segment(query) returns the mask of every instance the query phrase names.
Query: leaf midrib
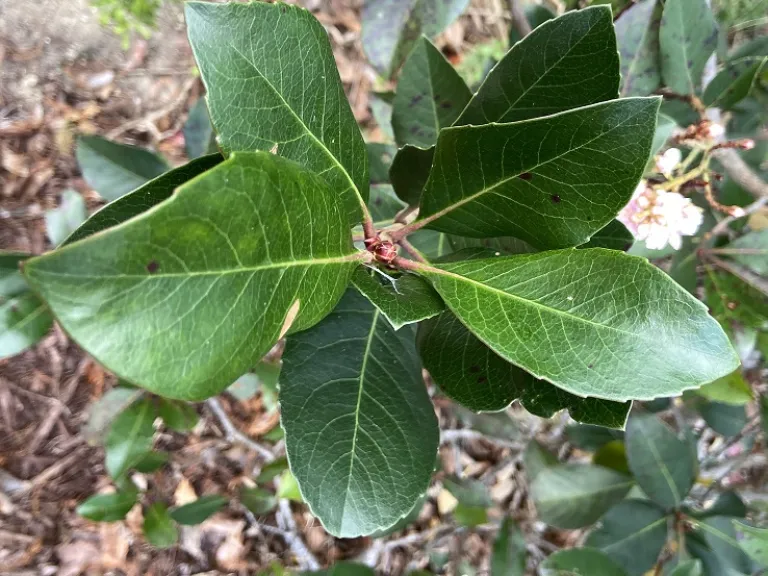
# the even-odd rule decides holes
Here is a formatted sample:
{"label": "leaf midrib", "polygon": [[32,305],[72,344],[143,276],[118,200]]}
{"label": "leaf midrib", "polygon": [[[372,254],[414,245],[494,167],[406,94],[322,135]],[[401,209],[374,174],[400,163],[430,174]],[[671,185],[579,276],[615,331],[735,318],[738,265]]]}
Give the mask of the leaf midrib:
{"label": "leaf midrib", "polygon": [[630,479],[620,483],[613,484],[603,489],[590,492],[583,492],[576,494],[570,493],[557,498],[536,498],[537,502],[546,503],[548,504],[560,502],[570,502],[577,500],[592,498],[596,496],[606,494],[624,489],[634,485],[634,480]]}
{"label": "leaf midrib", "polygon": [[[635,118],[641,112],[635,112],[608,130],[581,144],[551,158],[500,180],[488,187],[482,189],[475,193],[449,205],[444,208],[421,219],[429,223],[443,217],[467,203],[475,200],[480,197],[513,180],[525,172],[535,173],[534,171],[586,146],[620,128],[626,122]],[[568,110],[554,115],[508,123],[491,123],[483,126],[500,126],[530,122],[565,114],[573,113],[575,110]],[[579,110],[601,106],[606,106],[605,102],[574,109]],[[468,128],[465,126],[455,126],[456,129]],[[463,183],[460,185],[463,193]],[[616,104],[616,100],[610,102]],[[623,99],[628,100],[633,98]]]}
{"label": "leaf midrib", "polygon": [[318,144],[321,149],[332,162],[337,167],[342,171],[349,183],[363,209],[366,210],[367,206],[359,190],[346,169],[319,138],[311,131],[300,116],[296,113],[269,79],[259,70],[255,64],[232,43],[230,45],[234,51],[244,59],[275,94],[294,118],[298,121],[300,125],[309,137]]}
{"label": "leaf midrib", "polygon": [[569,319],[585,323],[597,327],[617,332],[626,335],[636,337],[640,335],[629,332],[610,326],[592,321],[556,308],[550,307],[528,299],[523,297],[486,284],[481,281],[470,278],[457,273],[429,266],[424,266],[425,269],[429,269],[431,272],[451,276],[459,280],[462,280],[480,287],[481,288],[512,299],[517,300],[531,306],[542,309],[548,312],[564,316]]}
{"label": "leaf midrib", "polygon": [[642,437],[646,440],[648,448],[652,455],[657,465],[657,466],[668,485],[674,499],[676,505],[680,503],[682,500],[681,496],[668,468],[665,461],[659,453],[654,442],[645,433]]}
{"label": "leaf midrib", "polygon": [[627,96],[623,88],[628,85],[627,80],[633,76],[635,67],[640,60],[639,56],[643,52],[643,48],[653,20],[653,14],[656,8],[654,7],[646,24],[638,45],[638,49],[633,56],[627,70],[627,76],[624,80],[620,93],[621,96]]}
{"label": "leaf midrib", "polygon": [[600,549],[606,551],[611,550],[620,545],[631,541],[654,528],[660,524],[666,523],[667,519],[666,516],[662,516],[662,517],[643,527],[639,530],[632,533]]}
{"label": "leaf midrib", "polygon": [[350,463],[347,478],[347,485],[344,492],[344,500],[341,511],[340,519],[340,526],[343,526],[348,496],[349,496],[355,457],[356,443],[358,431],[360,426],[359,422],[360,408],[363,391],[368,359],[370,355],[371,347],[380,313],[379,309],[375,307],[371,322],[371,327],[368,334],[362,362],[360,375],[358,381],[358,394],[355,412],[355,422],[351,448],[350,449]]}
{"label": "leaf midrib", "polygon": [[237,267],[232,269],[194,272],[184,272],[160,274],[155,273],[137,274],[91,275],[72,274],[65,272],[60,272],[29,267],[33,274],[40,274],[52,276],[86,279],[107,279],[130,278],[152,279],[202,277],[207,276],[222,276],[243,273],[254,273],[267,270],[280,269],[295,267],[320,266],[334,264],[351,263],[365,258],[365,253],[357,252],[341,257],[311,259],[313,260],[297,260],[285,262],[280,262],[250,267]]}

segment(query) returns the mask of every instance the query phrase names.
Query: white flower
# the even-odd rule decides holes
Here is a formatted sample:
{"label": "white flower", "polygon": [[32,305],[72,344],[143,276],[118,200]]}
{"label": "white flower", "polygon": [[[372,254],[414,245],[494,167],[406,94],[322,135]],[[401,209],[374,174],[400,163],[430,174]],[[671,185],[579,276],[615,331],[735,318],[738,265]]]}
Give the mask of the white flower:
{"label": "white flower", "polygon": [[676,166],[682,161],[682,152],[676,148],[671,148],[667,150],[660,156],[656,158],[656,170],[665,175],[671,174]]}
{"label": "white flower", "polygon": [[725,135],[725,128],[720,124],[713,122],[709,122],[711,123],[706,124],[704,132],[706,136],[714,140],[717,140],[721,138]]}
{"label": "white flower", "polygon": [[632,232],[636,239],[644,241],[648,249],[661,250],[668,244],[677,251],[681,246],[683,236],[693,236],[703,221],[703,210],[693,204],[690,199],[676,192],[670,192],[663,190],[655,190],[647,185],[647,181],[642,181],[638,184],[632,199],[618,215],[618,219]]}

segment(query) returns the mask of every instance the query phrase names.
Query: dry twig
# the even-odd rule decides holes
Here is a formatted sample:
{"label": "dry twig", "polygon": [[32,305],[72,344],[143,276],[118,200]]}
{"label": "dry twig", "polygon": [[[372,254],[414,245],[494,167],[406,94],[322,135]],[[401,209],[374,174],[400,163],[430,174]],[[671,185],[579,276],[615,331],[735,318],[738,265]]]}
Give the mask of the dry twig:
{"label": "dry twig", "polygon": [[206,399],[206,404],[219,423],[223,431],[227,441],[240,444],[257,453],[268,462],[274,461],[275,457],[271,451],[265,447],[251,439],[236,428],[224,410],[217,398]]}

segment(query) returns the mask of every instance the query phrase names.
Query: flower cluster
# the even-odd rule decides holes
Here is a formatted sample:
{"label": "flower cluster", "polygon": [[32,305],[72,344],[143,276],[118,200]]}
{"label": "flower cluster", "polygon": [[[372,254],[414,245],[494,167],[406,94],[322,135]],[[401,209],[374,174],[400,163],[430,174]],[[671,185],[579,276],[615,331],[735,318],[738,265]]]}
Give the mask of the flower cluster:
{"label": "flower cluster", "polygon": [[703,221],[703,210],[692,203],[690,199],[678,193],[650,187],[645,180],[641,180],[636,189],[631,200],[618,215],[618,219],[632,232],[636,239],[644,241],[648,249],[661,250],[668,244],[676,250],[681,248],[682,236],[694,236]]}

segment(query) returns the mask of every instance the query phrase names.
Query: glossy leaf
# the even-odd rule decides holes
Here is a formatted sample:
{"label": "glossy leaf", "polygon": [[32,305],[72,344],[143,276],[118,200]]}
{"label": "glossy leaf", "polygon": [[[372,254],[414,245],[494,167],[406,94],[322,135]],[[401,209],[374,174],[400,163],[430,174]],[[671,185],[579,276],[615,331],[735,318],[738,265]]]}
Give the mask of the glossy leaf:
{"label": "glossy leaf", "polygon": [[726,437],[731,437],[740,433],[743,429],[747,422],[747,416],[744,406],[732,405],[716,402],[706,402],[698,406],[698,410],[702,417],[710,428],[716,432]]}
{"label": "glossy leaf", "polygon": [[54,247],[59,245],[87,219],[87,211],[85,200],[76,190],[68,189],[63,192],[60,205],[56,208],[46,211],[45,216],[46,228],[46,232]]}
{"label": "glossy leaf", "polygon": [[153,451],[146,454],[134,467],[139,472],[146,474],[150,474],[162,468],[170,459],[169,452]]}
{"label": "glossy leaf", "polygon": [[438,294],[434,290],[424,279],[413,274],[405,274],[391,281],[382,277],[372,270],[361,267],[356,270],[352,278],[352,285],[381,312],[396,330],[406,325],[414,323],[436,316],[443,311],[444,305]]}
{"label": "glossy leaf", "polygon": [[716,501],[708,508],[701,511],[691,511],[690,514],[699,519],[715,516],[727,516],[739,518],[744,518],[747,514],[747,509],[745,504],[741,498],[734,491],[726,491],[719,495]]}
{"label": "glossy leaf", "polygon": [[183,127],[183,133],[187,157],[191,160],[209,154],[217,153],[216,136],[211,123],[205,98],[201,96],[191,108],[187,119]]}
{"label": "glossy leaf", "polygon": [[723,254],[745,266],[757,274],[765,276],[768,276],[768,228],[762,230],[754,231],[741,236],[722,249],[718,250],[718,254]]}
{"label": "glossy leaf", "polygon": [[746,381],[740,370],[736,370],[730,374],[711,383],[705,385],[696,391],[698,394],[712,401],[739,406],[749,403],[753,398],[753,396],[750,384]]}
{"label": "glossy leaf", "polygon": [[603,248],[621,251],[627,251],[632,245],[634,238],[632,234],[622,223],[617,220],[613,220],[600,230],[594,234],[588,242],[579,248]]}
{"label": "glossy leaf", "polygon": [[242,488],[239,495],[239,498],[242,504],[255,515],[260,516],[267,514],[277,507],[277,500],[274,494],[260,488],[255,487],[253,488]]}
{"label": "glossy leaf", "polygon": [[142,396],[145,392],[140,389],[124,387],[119,385],[108,391],[88,408],[88,422],[84,430],[84,435],[90,444],[100,443],[106,430],[116,417]]}
{"label": "glossy leaf", "polygon": [[[701,559],[704,567],[704,576],[717,576],[729,574],[752,574],[752,562],[738,542],[734,522],[730,517],[713,517],[702,521],[696,520],[691,521],[692,526],[698,530],[694,534],[704,537],[703,538],[708,553],[702,554],[691,548],[692,555]],[[690,533],[685,540],[690,544],[698,543]]]}
{"label": "glossy leaf", "polygon": [[474,237],[514,236],[542,249],[581,245],[610,222],[631,197],[648,158],[655,127],[659,98],[629,98],[585,107],[546,117],[507,124],[455,127],[441,130],[431,172],[420,202],[420,219],[429,218],[431,228],[444,232]]}
{"label": "glossy leaf", "polygon": [[557,465],[558,461],[557,456],[548,450],[533,438],[526,447],[523,459],[524,468],[529,483],[533,481],[540,472],[546,468]]}
{"label": "glossy leaf", "polygon": [[611,12],[608,6],[597,6],[569,12],[540,26],[510,50],[488,75],[455,124],[460,125],[480,125],[492,122],[513,122],[547,115],[616,98],[619,86],[619,60]]}
{"label": "glossy leaf", "polygon": [[292,473],[290,469],[285,469],[277,481],[277,492],[276,494],[279,499],[286,499],[301,503],[304,501],[301,491],[296,478]]}
{"label": "glossy leaf", "polygon": [[454,314],[447,312],[420,324],[417,341],[422,362],[434,381],[448,397],[474,411],[499,411],[518,398],[526,409],[541,417],[550,417],[559,410],[568,409],[572,419],[617,428],[623,428],[630,405],[591,398],[581,398],[568,393],[534,377],[500,357],[467,329]]}
{"label": "glossy leaf", "polygon": [[653,93],[661,85],[661,65],[659,53],[659,27],[661,15],[661,4],[654,0],[643,0],[624,10],[615,22],[615,27],[621,63],[621,74],[622,78],[620,92],[621,96],[645,96]]}
{"label": "glossy leaf", "polygon": [[98,494],[90,497],[75,508],[78,515],[91,520],[101,522],[112,522],[124,519],[127,514],[138,500],[138,492],[135,490],[128,490],[105,494]]}
{"label": "glossy leaf", "polygon": [[744,551],[761,566],[768,567],[768,529],[756,528],[734,520],[733,525],[739,537],[738,543]]}
{"label": "glossy leaf", "polygon": [[158,548],[165,548],[173,546],[177,543],[179,536],[178,530],[173,520],[169,514],[165,504],[159,502],[150,506],[144,513],[143,533],[149,543]]}
{"label": "glossy leaf", "polygon": [[662,421],[655,415],[637,413],[630,418],[627,427],[626,448],[629,465],[639,485],[650,498],[666,509],[676,508],[680,505],[692,486],[696,475],[696,465],[686,441],[682,440]]}
{"label": "glossy leaf", "polygon": [[13,356],[34,345],[51,329],[53,319],[46,305],[36,296],[30,292],[25,292],[19,295],[6,299],[0,296],[0,359]]}
{"label": "glossy leaf", "polygon": [[195,525],[201,523],[224,507],[227,503],[227,499],[219,495],[209,495],[201,497],[194,501],[171,510],[170,513],[171,518],[181,525]]}
{"label": "glossy leaf", "polygon": [[718,107],[724,109],[731,109],[739,102],[748,96],[753,89],[758,85],[763,74],[767,70],[768,56],[761,57],[750,57],[729,62],[724,69],[719,72],[706,87],[702,99],[705,105],[711,107]]}
{"label": "glossy leaf", "polygon": [[120,197],[169,170],[167,162],[155,153],[145,149],[118,143],[96,136],[81,136],[77,141],[76,156],[79,167],[86,182],[106,200],[111,201]]}
{"label": "glossy leaf", "polygon": [[161,399],[158,403],[158,411],[159,415],[169,429],[179,432],[187,432],[193,429],[199,420],[199,416],[194,406],[183,402]]}
{"label": "glossy leaf", "polygon": [[[651,156],[656,155],[661,150],[672,135],[678,123],[672,118],[664,113],[660,112],[657,118],[657,123],[652,145]],[[652,157],[649,162],[653,160]]]}
{"label": "glossy leaf", "polygon": [[692,94],[697,91],[707,59],[714,52],[717,42],[718,28],[709,6],[706,0],[667,0],[664,5],[659,32],[659,37],[661,52],[661,68],[663,81],[669,89],[680,94]]}
{"label": "glossy leaf", "polygon": [[424,385],[411,331],[405,329],[396,332],[379,311],[355,291],[349,290],[332,314],[314,328],[289,338],[283,358],[284,363],[280,392],[282,423],[286,433],[286,448],[291,467],[307,503],[329,532],[340,537],[354,537],[387,528],[409,512],[418,498],[426,489],[433,469],[439,434],[436,417]]}
{"label": "glossy leaf", "polygon": [[670,572],[670,576],[702,576],[702,568],[700,560],[694,559],[680,563]]}
{"label": "glossy leaf", "polygon": [[654,566],[667,538],[667,519],[663,511],[652,502],[641,500],[626,500],[611,509],[601,520],[601,525],[587,538],[586,545],[600,549],[620,565],[631,576],[641,576]]}
{"label": "glossy leaf", "polygon": [[143,215],[117,227],[28,262],[24,270],[34,287],[44,296],[64,328],[97,360],[124,378],[160,395],[183,400],[200,400],[219,393],[256,363],[286,331],[304,330],[321,320],[337,302],[360,258],[353,248],[345,214],[336,195],[318,178],[289,161],[267,153],[239,153],[226,162],[180,188],[170,199]]}
{"label": "glossy leaf", "polygon": [[152,449],[154,433],[153,423],[157,415],[154,404],[150,399],[143,399],[131,405],[117,416],[111,427],[105,443],[105,466],[109,474],[115,479],[122,477],[127,471],[141,461]]}
{"label": "glossy leaf", "polygon": [[621,401],[668,396],[713,380],[733,371],[739,362],[719,324],[707,315],[706,308],[646,260],[603,249],[569,250],[456,262],[423,267],[419,273],[428,278],[454,314],[479,338],[500,356],[574,394]]}
{"label": "glossy leaf", "polygon": [[369,0],[363,4],[362,19],[362,44],[366,55],[375,68],[384,76],[391,76],[398,68],[422,34],[432,38],[441,32],[462,13],[470,0]]}
{"label": "glossy leaf", "polygon": [[618,440],[613,440],[600,447],[594,454],[592,460],[593,464],[612,469],[620,473],[627,474],[631,474],[628,463],[624,441]]}
{"label": "glossy leaf", "polygon": [[524,576],[526,567],[527,553],[525,539],[519,527],[512,518],[506,516],[502,522],[493,545],[491,559],[490,572],[491,576]]}
{"label": "glossy leaf", "polygon": [[606,444],[615,440],[623,440],[625,436],[624,432],[619,430],[613,430],[600,426],[581,424],[571,425],[566,427],[566,436],[569,442],[578,447],[584,450],[591,451],[596,451]]}
{"label": "glossy leaf", "polygon": [[66,239],[65,245],[84,238],[102,230],[112,227],[141,214],[170,197],[177,188],[197,176],[214,167],[222,161],[223,157],[218,153],[198,158],[186,164],[168,171],[118,199],[108,204],[95,213]]}
{"label": "glossy leaf", "polygon": [[435,150],[434,146],[427,148],[421,148],[417,146],[406,145],[398,150],[390,169],[390,178],[395,192],[402,201],[409,205],[418,205],[424,188],[427,182],[431,168]]}
{"label": "glossy leaf", "polygon": [[626,572],[609,557],[599,550],[588,548],[573,548],[558,551],[546,558],[540,565],[541,576],[568,576],[577,575],[614,576],[626,576]]}
{"label": "glossy leaf", "polygon": [[739,269],[735,267],[731,267],[729,273],[706,265],[705,289],[706,293],[706,301],[713,316],[723,323],[736,322],[745,326],[759,329],[768,322],[768,293],[762,291],[760,285],[761,279],[755,278],[746,271],[741,272],[741,276],[730,273]]}
{"label": "glossy leaf", "polygon": [[531,496],[535,504],[540,520],[559,528],[568,529],[579,528],[594,523],[610,508],[623,499],[635,482],[632,478],[602,467],[576,464],[563,464],[542,469],[531,484]]}
{"label": "glossy leaf", "polygon": [[421,147],[429,147],[435,144],[439,130],[452,125],[471,98],[471,92],[463,80],[442,54],[427,38],[422,36],[416,43],[401,71],[393,104],[392,123],[396,140],[399,145],[408,144]]}
{"label": "glossy leaf", "polygon": [[326,31],[307,10],[287,4],[186,2],[185,11],[189,37],[207,92],[206,99],[221,149],[227,153],[234,151],[271,150],[277,144],[277,154],[300,163],[309,170],[324,177],[333,191],[342,198],[351,222],[358,223],[361,207],[368,199],[368,163],[365,145],[343,90]]}

